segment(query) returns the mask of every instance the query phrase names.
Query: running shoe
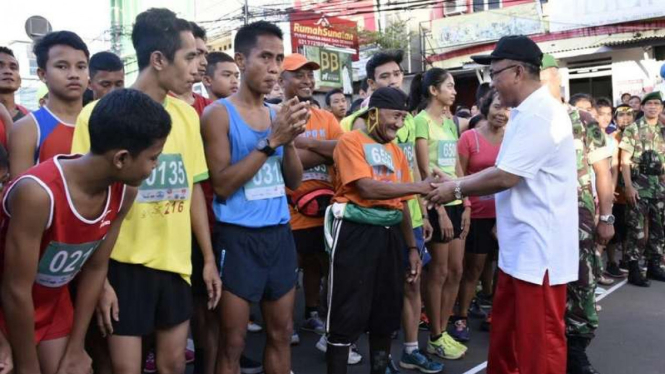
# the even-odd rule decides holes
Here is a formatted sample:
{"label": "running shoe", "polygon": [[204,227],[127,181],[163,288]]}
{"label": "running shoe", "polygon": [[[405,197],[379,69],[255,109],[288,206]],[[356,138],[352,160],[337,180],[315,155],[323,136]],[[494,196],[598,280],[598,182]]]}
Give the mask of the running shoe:
{"label": "running shoe", "polygon": [[290,341],[291,346],[294,346],[300,344],[300,338],[297,332],[295,331],[293,331],[291,338],[291,343]]}
{"label": "running shoe", "polygon": [[626,278],[627,274],[621,271],[621,270],[617,263],[611,262],[607,264],[607,267],[604,273],[608,276],[614,278]]}
{"label": "running shoe", "polygon": [[490,308],[492,305],[492,295],[488,295],[482,292],[482,291],[478,291],[480,292],[477,292],[475,300],[481,308]]}
{"label": "running shoe", "polygon": [[629,270],[628,266],[628,262],[623,260],[620,260],[619,265],[619,269],[622,273],[627,274],[628,274]]}
{"label": "running shoe", "polygon": [[[362,359],[362,355],[360,355],[358,350],[355,344],[352,344],[349,350],[349,356],[347,362],[348,365],[354,365],[359,363]],[[323,334],[316,344],[316,348],[321,352],[326,353],[327,349],[327,338]]]}
{"label": "running shoe", "polygon": [[446,339],[445,334],[435,341],[428,339],[427,348],[427,352],[434,355],[444,359],[455,360],[462,358],[466,352],[457,347],[456,345],[453,345]]}
{"label": "running shoe", "polygon": [[442,371],[444,367],[443,364],[430,359],[424,354],[417,349],[410,354],[408,354],[404,349],[400,360],[400,366],[405,369],[417,370],[423,373],[438,373]]}
{"label": "running shoe", "polygon": [[473,301],[469,309],[468,313],[470,317],[475,318],[483,319],[487,317],[487,312],[481,307],[480,306],[477,301]]}
{"label": "running shoe", "polygon": [[249,332],[253,332],[253,333],[262,331],[262,326],[261,326],[250,320],[248,324],[247,329]]}
{"label": "running shoe", "polygon": [[455,340],[449,333],[445,332],[442,334],[444,339],[447,340],[450,345],[452,345],[465,352],[468,350],[468,347],[461,343]]}
{"label": "running shoe", "polygon": [[150,351],[147,356],[144,364],[144,368],[143,372],[146,373],[156,373],[157,371],[156,364],[155,355],[153,351]]}
{"label": "running shoe", "polygon": [[429,331],[430,327],[430,322],[425,312],[421,312],[419,327],[419,329],[425,331]]}
{"label": "running shoe", "polygon": [[264,370],[262,364],[249,358],[244,355],[242,355],[239,362],[240,366],[240,370],[241,374],[258,374],[263,373]]}
{"label": "running shoe", "polygon": [[603,275],[601,275],[598,279],[598,283],[602,285],[608,286],[614,284],[614,279],[608,278]]}
{"label": "running shoe", "polygon": [[470,331],[467,325],[467,318],[458,318],[448,330],[451,337],[457,341],[466,342],[470,340]]}
{"label": "running shoe", "polygon": [[600,287],[596,287],[595,291],[595,295],[601,295],[605,293],[606,291],[606,290]]}
{"label": "running shoe", "polygon": [[314,332],[321,335],[325,333],[325,323],[322,321],[317,312],[313,312],[308,319],[307,318],[302,328],[302,330]]}
{"label": "running shoe", "polygon": [[389,356],[389,360],[388,364],[386,368],[385,374],[395,374],[400,373],[400,371],[393,361],[391,356]]}

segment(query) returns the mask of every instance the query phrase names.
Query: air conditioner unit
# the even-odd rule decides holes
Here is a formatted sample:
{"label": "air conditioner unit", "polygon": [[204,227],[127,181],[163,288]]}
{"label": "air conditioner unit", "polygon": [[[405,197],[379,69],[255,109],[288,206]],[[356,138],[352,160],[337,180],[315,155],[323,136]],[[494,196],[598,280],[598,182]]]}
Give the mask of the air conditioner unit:
{"label": "air conditioner unit", "polygon": [[467,0],[443,0],[444,10],[444,15],[446,16],[465,13],[467,12]]}
{"label": "air conditioner unit", "polygon": [[30,39],[35,40],[40,38],[52,31],[52,26],[46,18],[39,16],[32,16],[26,20],[25,26],[25,30]]}

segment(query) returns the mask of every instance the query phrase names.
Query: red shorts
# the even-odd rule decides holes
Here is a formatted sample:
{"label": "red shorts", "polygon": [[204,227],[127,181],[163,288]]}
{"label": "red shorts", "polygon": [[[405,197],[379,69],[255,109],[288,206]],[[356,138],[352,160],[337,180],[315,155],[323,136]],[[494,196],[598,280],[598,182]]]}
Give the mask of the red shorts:
{"label": "red shorts", "polygon": [[[42,303],[39,302],[35,303],[35,343],[38,344],[43,341],[52,340],[68,336],[72,330],[74,312],[69,291],[67,287],[62,287],[58,294],[53,297],[54,302]],[[5,335],[7,335],[7,330],[4,312],[0,310],[0,328]]]}

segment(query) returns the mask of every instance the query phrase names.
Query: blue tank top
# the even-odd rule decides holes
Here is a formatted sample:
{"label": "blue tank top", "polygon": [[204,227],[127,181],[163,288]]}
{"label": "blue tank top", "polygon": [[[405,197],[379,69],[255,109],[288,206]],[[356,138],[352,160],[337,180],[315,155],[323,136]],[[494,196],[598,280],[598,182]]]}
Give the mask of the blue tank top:
{"label": "blue tank top", "polygon": [[[274,155],[269,158],[250,181],[236,191],[226,200],[216,197],[213,202],[213,209],[217,221],[252,228],[257,228],[289,223],[290,217],[281,169],[281,163],[283,155],[283,147],[278,147]],[[246,124],[232,103],[225,99],[221,99],[217,101],[226,107],[229,118],[229,139],[232,165],[239,162],[256,149],[257,142],[269,136],[271,129],[264,131],[256,131]],[[269,107],[271,120],[275,114],[273,109]]]}

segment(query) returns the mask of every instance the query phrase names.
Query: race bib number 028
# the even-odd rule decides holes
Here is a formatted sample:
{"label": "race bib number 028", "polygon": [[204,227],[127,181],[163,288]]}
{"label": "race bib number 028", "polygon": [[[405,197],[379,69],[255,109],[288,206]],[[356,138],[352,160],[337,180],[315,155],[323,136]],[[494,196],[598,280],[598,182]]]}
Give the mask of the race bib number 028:
{"label": "race bib number 028", "polygon": [[440,140],[438,143],[438,161],[437,163],[439,167],[455,166],[456,162],[457,152],[457,142],[454,140]]}
{"label": "race bib number 028", "polygon": [[181,154],[161,154],[158,159],[157,166],[152,172],[149,178],[146,179],[139,188],[139,192],[136,200],[141,203],[165,201],[183,201],[189,199],[190,193],[186,169]]}
{"label": "race bib number 028", "polygon": [[63,286],[69,283],[76,275],[80,270],[86,261],[98,247],[101,241],[96,241],[77,245],[54,242],[49,243],[39,263],[36,279],[36,283],[46,287],[54,288]]}
{"label": "race bib number 028", "polygon": [[244,188],[246,200],[257,200],[268,199],[283,196],[285,195],[285,186],[281,166],[281,157],[277,156],[273,156],[268,158],[261,168],[250,181],[245,184]]}

